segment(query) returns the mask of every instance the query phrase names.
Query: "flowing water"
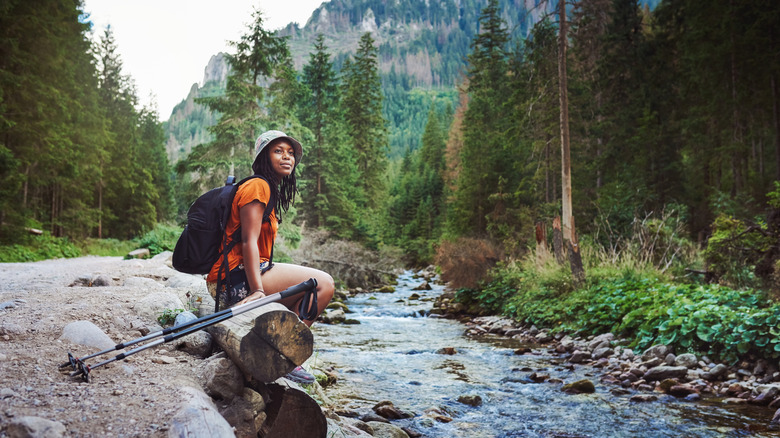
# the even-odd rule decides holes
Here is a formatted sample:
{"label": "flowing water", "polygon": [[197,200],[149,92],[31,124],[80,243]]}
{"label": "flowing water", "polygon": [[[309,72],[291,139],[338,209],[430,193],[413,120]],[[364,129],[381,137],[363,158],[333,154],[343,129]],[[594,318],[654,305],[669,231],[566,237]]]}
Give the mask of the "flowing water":
{"label": "flowing water", "polygon": [[[326,390],[327,395],[341,402],[343,408],[360,411],[386,399],[400,409],[414,413],[415,418],[393,421],[397,426],[410,426],[429,437],[749,437],[780,436],[766,428],[772,416],[771,409],[752,406],[724,406],[719,399],[693,403],[659,394],[659,401],[639,403],[628,401],[633,392],[625,395],[612,395],[613,385],[600,384],[598,370],[585,366],[571,367],[543,348],[533,348],[533,354],[515,355],[513,351],[522,345],[514,340],[498,337],[469,338],[464,335],[465,326],[456,321],[425,316],[443,287],[434,285],[432,291],[413,291],[422,281],[408,272],[399,277],[395,292],[362,294],[348,300],[349,318],[357,320],[361,324],[345,325],[315,324],[315,361],[318,367],[333,366],[340,376],[338,382]],[[588,378],[596,384],[596,394],[571,395],[561,392],[561,383],[529,383],[528,375],[534,372],[549,375],[566,383]],[[454,420],[446,423],[437,421],[424,412],[430,408],[438,408]],[[481,396],[482,404],[475,408],[457,401],[463,395]],[[438,350],[450,347],[458,352],[453,355],[441,354]],[[409,299],[415,293],[421,295],[421,299]]]}

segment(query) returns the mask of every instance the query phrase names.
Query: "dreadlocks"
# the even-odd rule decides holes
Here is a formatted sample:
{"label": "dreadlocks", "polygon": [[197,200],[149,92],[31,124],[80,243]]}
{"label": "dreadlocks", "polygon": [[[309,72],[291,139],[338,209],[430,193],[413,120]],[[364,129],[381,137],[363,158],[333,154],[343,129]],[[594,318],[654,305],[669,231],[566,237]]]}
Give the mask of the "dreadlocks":
{"label": "dreadlocks", "polygon": [[297,187],[296,175],[295,171],[298,163],[296,162],[291,174],[284,177],[279,182],[277,173],[272,169],[269,157],[269,152],[274,142],[271,142],[259,155],[252,166],[254,174],[263,176],[269,181],[269,185],[275,196],[277,201],[274,207],[277,217],[281,224],[281,211],[286,212],[294,201],[295,197],[298,192]]}

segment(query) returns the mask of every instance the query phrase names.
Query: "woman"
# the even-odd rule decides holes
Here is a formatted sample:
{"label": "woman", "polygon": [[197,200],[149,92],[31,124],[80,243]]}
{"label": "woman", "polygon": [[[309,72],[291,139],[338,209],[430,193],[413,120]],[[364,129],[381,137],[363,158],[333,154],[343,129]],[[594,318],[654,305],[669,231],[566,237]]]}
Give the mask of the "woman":
{"label": "woman", "polygon": [[[254,174],[263,177],[251,179],[240,185],[235,196],[226,229],[229,244],[234,234],[240,226],[241,241],[235,245],[228,255],[228,263],[235,296],[242,299],[236,303],[220,300],[221,307],[226,308],[232,305],[240,305],[284,290],[311,278],[317,279],[317,302],[316,316],[302,321],[309,327],[331,300],[335,289],[332,277],[325,272],[311,268],[284,263],[275,263],[268,268],[281,210],[287,211],[297,193],[295,169],[302,156],[302,147],[298,141],[280,131],[267,131],[259,136],[255,145],[255,157],[252,167]],[[207,278],[210,293],[215,297],[221,259],[212,268]],[[303,383],[310,383],[315,379],[299,367],[287,377]],[[300,308],[302,297],[295,295],[279,302],[295,312]],[[276,200],[268,220],[262,220],[266,206],[272,199]],[[221,298],[229,298],[231,291],[219,291]]]}

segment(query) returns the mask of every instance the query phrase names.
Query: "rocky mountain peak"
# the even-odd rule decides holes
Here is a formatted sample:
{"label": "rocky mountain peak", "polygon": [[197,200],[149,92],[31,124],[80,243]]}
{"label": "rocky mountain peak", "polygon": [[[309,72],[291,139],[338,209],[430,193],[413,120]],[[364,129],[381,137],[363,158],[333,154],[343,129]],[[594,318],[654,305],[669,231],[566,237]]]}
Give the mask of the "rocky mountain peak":
{"label": "rocky mountain peak", "polygon": [[229,66],[224,53],[221,52],[212,56],[204,70],[204,77],[202,82],[200,85],[202,86],[211,81],[214,81],[218,83],[222,83],[226,82],[229,71]]}

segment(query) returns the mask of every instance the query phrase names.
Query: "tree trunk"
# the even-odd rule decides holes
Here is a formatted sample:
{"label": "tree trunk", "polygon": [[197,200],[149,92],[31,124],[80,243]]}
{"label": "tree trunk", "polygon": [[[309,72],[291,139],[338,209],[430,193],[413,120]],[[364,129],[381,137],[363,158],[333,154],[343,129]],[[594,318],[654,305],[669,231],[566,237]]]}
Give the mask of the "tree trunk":
{"label": "tree trunk", "polygon": [[320,407],[314,399],[306,393],[286,382],[281,381],[273,384],[263,385],[266,387],[256,389],[268,399],[265,412],[267,416],[265,420],[257,435],[262,438],[325,438],[327,434],[327,421]]}
{"label": "tree trunk", "polygon": [[[580,285],[585,279],[585,273],[580,252],[580,248],[577,241],[576,232],[573,226],[572,233],[572,240],[568,241],[568,252],[571,271],[575,284]],[[574,224],[572,218],[572,227]]]}
{"label": "tree trunk", "polygon": [[307,326],[292,312],[279,303],[272,303],[239,315],[212,326],[208,330],[216,342],[245,374],[261,382],[271,382],[287,374],[310,357],[313,351],[313,335]]}
{"label": "tree trunk", "polygon": [[565,0],[559,0],[559,18],[560,22],[558,63],[559,81],[560,119],[561,142],[562,190],[562,225],[563,239],[569,242],[572,238],[572,200],[570,150],[570,145],[568,107],[566,54],[567,50],[567,39],[566,34],[567,28],[566,21]]}
{"label": "tree trunk", "polygon": [[561,265],[565,263],[565,260],[563,248],[563,240],[561,226],[561,222],[560,217],[555,217],[553,220],[553,248],[556,260]]}

